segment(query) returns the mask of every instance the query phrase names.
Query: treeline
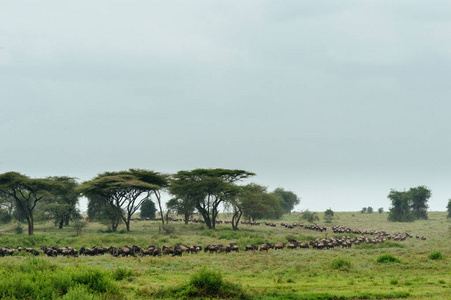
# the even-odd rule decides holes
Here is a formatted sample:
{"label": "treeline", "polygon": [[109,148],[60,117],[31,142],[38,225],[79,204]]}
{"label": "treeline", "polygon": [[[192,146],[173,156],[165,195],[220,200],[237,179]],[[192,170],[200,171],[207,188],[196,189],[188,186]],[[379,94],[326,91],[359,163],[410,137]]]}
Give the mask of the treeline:
{"label": "treeline", "polygon": [[[167,174],[141,169],[131,169],[124,171],[102,173],[90,180],[80,183],[74,177],[58,177],[32,178],[16,172],[0,173],[0,222],[9,222],[13,218],[28,222],[28,234],[33,235],[35,219],[53,219],[60,229],[68,225],[70,221],[80,219],[80,212],[75,208],[81,196],[88,198],[88,219],[104,222],[113,231],[117,231],[118,226],[123,223],[129,232],[133,214],[141,209],[141,216],[154,217],[158,207],[160,221],[165,224],[164,211],[183,215],[186,223],[194,213],[200,214],[208,228],[215,228],[217,216],[221,208],[233,212],[232,224],[234,229],[238,228],[239,222],[242,217],[252,220],[266,218],[279,218],[285,213],[290,213],[301,200],[295,193],[278,188],[269,193],[266,187],[253,183],[246,185],[238,185],[237,183],[256,174],[242,170],[218,169],[197,169],[190,171],[181,171],[175,174]],[[167,203],[166,211],[162,206],[162,192],[168,192],[173,198]]]}

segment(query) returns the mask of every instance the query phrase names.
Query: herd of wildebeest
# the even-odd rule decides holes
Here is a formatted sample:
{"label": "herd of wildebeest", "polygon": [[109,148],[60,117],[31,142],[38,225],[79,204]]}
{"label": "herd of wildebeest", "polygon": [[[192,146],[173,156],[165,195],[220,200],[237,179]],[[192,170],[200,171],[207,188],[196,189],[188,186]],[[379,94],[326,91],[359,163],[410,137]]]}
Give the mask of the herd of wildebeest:
{"label": "herd of wildebeest", "polygon": [[[191,246],[178,244],[174,246],[160,246],[151,245],[146,248],[137,245],[119,247],[111,246],[107,247],[105,246],[83,247],[78,250],[72,247],[46,246],[41,246],[39,251],[38,249],[25,247],[12,248],[4,247],[0,248],[0,257],[9,256],[24,251],[36,255],[46,255],[50,257],[67,256],[78,257],[79,255],[92,256],[109,254],[115,257],[134,256],[160,256],[164,255],[181,256],[185,253],[190,253],[194,254],[202,251],[212,253],[221,253],[240,252],[237,243],[230,243],[229,245],[217,244],[210,244],[203,247],[200,245],[193,245]],[[327,237],[327,232],[324,238],[318,238],[308,242],[304,242],[294,239],[288,238],[286,243],[268,243],[257,245],[246,245],[243,251],[252,251],[250,252],[288,249],[303,249],[307,248],[318,249],[350,248],[354,245],[358,245],[363,243],[374,244],[383,243],[390,240],[397,241],[402,241],[414,236],[406,232],[390,234],[384,231],[379,231],[375,230],[367,231],[355,229],[340,225],[336,225],[332,227],[333,233],[343,235],[339,237]],[[307,229],[323,232],[328,228],[316,224],[303,226],[303,225],[281,223],[280,225],[286,228],[303,227]],[[417,239],[426,240],[425,236],[416,235]],[[275,223],[264,223],[268,226],[275,226]],[[351,234],[355,236],[351,237],[345,234]]]}

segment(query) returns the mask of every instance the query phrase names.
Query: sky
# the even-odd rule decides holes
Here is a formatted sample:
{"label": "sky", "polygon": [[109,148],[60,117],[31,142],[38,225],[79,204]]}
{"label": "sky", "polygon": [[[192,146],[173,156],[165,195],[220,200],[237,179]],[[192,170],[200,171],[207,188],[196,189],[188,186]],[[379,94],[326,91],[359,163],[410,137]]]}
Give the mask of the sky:
{"label": "sky", "polygon": [[295,210],[323,211],[329,208],[335,211],[358,211],[367,206],[388,210],[391,202],[386,198],[391,189],[402,191],[423,184],[431,190],[430,211],[444,211],[451,196],[451,86],[448,81],[451,74],[451,3],[447,1],[388,0],[348,1],[249,0],[231,1],[197,0],[188,1],[110,0],[49,1],[0,0],[0,173],[15,171],[32,177],[71,176],[85,182],[102,172],[140,168],[166,173],[203,168],[243,169],[257,174],[241,184],[254,182],[268,187],[269,192],[278,187],[295,192],[302,200]]}

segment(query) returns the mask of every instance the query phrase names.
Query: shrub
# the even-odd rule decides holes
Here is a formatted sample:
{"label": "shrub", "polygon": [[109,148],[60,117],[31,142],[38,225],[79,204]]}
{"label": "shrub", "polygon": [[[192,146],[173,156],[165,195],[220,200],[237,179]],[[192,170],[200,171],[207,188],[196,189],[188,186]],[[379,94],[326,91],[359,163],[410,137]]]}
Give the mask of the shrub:
{"label": "shrub", "polygon": [[90,294],[86,287],[81,285],[77,285],[74,287],[69,288],[68,292],[60,299],[65,300],[81,300],[79,299],[88,300],[92,300],[101,299],[101,297]]}
{"label": "shrub", "polygon": [[308,221],[308,222],[312,223],[316,221],[319,221],[319,217],[318,216],[315,212],[311,212],[308,210],[307,210],[302,213],[301,218]]}
{"label": "shrub", "polygon": [[79,236],[84,228],[86,227],[88,222],[84,220],[76,220],[73,224],[73,226],[76,231],[76,235]]}
{"label": "shrub", "polygon": [[133,277],[133,270],[125,268],[119,267],[117,267],[113,272],[113,279],[117,280],[118,281],[128,278],[130,278],[132,275]]}
{"label": "shrub", "polygon": [[390,254],[382,254],[384,255],[380,255],[377,259],[377,262],[380,263],[400,263],[401,261],[397,258]]}
{"label": "shrub", "polygon": [[14,228],[14,232],[17,234],[22,234],[23,232],[23,227],[21,223],[18,223],[16,227]]}
{"label": "shrub", "polygon": [[205,266],[199,271],[192,275],[189,283],[197,289],[205,291],[207,295],[213,295],[218,292],[223,284],[223,280],[222,275],[219,271],[217,272],[212,270],[208,270]]}
{"label": "shrub", "polygon": [[155,296],[162,297],[185,298],[221,298],[244,299],[249,298],[242,289],[241,286],[232,284],[223,280],[221,272],[208,269],[204,266],[197,272],[192,275],[188,284],[176,289],[170,290],[160,290]]}
{"label": "shrub", "polygon": [[171,224],[169,225],[165,225],[161,227],[163,231],[164,234],[173,234],[175,231],[175,226]]}
{"label": "shrub", "polygon": [[330,264],[330,266],[332,269],[339,270],[349,270],[351,267],[351,261],[348,260],[343,258],[337,258],[333,260],[332,260]]}
{"label": "shrub", "polygon": [[435,251],[431,252],[428,256],[428,258],[434,260],[438,260],[443,259],[443,254],[442,256],[441,252],[437,251]]}

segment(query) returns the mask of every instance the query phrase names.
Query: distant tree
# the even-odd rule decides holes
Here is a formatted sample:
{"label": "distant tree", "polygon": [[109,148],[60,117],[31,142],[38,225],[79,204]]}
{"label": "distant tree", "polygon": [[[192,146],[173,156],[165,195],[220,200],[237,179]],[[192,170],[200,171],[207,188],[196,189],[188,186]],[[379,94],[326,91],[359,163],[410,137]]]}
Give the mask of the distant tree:
{"label": "distant tree", "polygon": [[417,186],[419,187],[411,188],[409,191],[409,196],[411,203],[411,208],[412,212],[416,219],[428,219],[427,211],[428,207],[428,201],[431,196],[431,192],[427,187],[423,186]]}
{"label": "distant tree", "polygon": [[392,201],[392,205],[388,217],[389,221],[408,222],[413,221],[416,219],[426,219],[429,217],[427,215],[428,201],[431,196],[431,191],[424,186],[420,186],[401,192],[392,190],[389,195],[388,198]]}
{"label": "distant tree", "polygon": [[294,207],[300,203],[300,199],[295,193],[291,191],[287,191],[282,188],[276,188],[273,193],[281,197],[282,201],[281,202],[281,206],[283,209],[284,213],[292,214],[291,213],[291,212],[294,208]]}
{"label": "distant tree", "polygon": [[59,183],[47,178],[31,178],[25,175],[15,172],[8,172],[6,173],[0,174],[0,194],[4,197],[10,197],[14,199],[18,210],[24,215],[28,225],[28,234],[33,236],[34,230],[34,217],[33,212],[38,202],[45,198],[49,199],[55,197],[51,192],[55,190]]}
{"label": "distant tree", "polygon": [[140,214],[141,219],[142,218],[146,218],[155,219],[156,212],[157,210],[155,204],[151,199],[147,198],[142,202]]}
{"label": "distant tree", "polygon": [[392,203],[388,217],[388,220],[394,222],[411,222],[415,220],[415,216],[411,210],[410,200],[410,196],[408,192],[403,192],[391,190],[388,196]]}
{"label": "distant tree", "polygon": [[[266,187],[253,183],[241,187],[239,196],[237,198],[237,202],[235,212],[241,211],[245,218],[255,221],[257,219],[278,219],[283,216],[284,210],[281,204],[282,200],[281,196],[275,193],[268,193]],[[238,225],[239,217],[236,221],[236,228]]]}
{"label": "distant tree", "polygon": [[316,221],[319,221],[319,219],[318,215],[314,212],[310,212],[309,210],[305,210],[301,215],[301,219],[307,220],[308,222],[312,223]]}
{"label": "distant tree", "polygon": [[373,209],[370,205],[367,209],[367,213],[370,214],[372,214],[374,210]]}
{"label": "distant tree", "polygon": [[367,211],[367,207],[363,207],[361,211],[362,214],[365,214]]}
{"label": "distant tree", "polygon": [[332,211],[330,207],[329,209],[327,209],[324,213],[324,218],[326,223],[331,223],[333,219],[334,215],[333,209]]}
{"label": "distant tree", "polygon": [[239,187],[235,184],[236,182],[254,175],[253,173],[242,170],[216,169],[196,169],[191,171],[180,171],[174,175],[169,188],[169,192],[177,198],[185,200],[194,201],[196,210],[201,214],[208,228],[214,229],[216,225],[216,219],[219,212],[219,206],[236,198],[239,193]]}
{"label": "distant tree", "polygon": [[378,213],[381,214],[384,212],[383,206],[382,208],[381,206],[378,210]]}
{"label": "distant tree", "polygon": [[76,190],[79,185],[75,178],[64,176],[59,177],[48,177],[52,180],[59,183],[56,187],[53,192],[54,197],[50,199],[44,199],[43,204],[45,204],[44,210],[50,214],[55,220],[55,222],[58,226],[61,230],[65,224],[68,227],[70,220],[76,220],[80,218],[80,214],[75,206],[78,204],[79,198],[80,193]]}
{"label": "distant tree", "polygon": [[85,182],[80,186],[79,191],[89,199],[95,198],[108,204],[112,209],[116,211],[117,216],[121,216],[126,226],[126,230],[130,232],[130,225],[131,217],[141,206],[144,200],[152,195],[156,195],[158,201],[160,204],[160,194],[159,190],[168,185],[167,176],[151,171],[136,169],[131,169],[127,171],[111,172],[107,172],[100,174],[93,179]]}
{"label": "distant tree", "polygon": [[451,199],[449,199],[448,202],[447,207],[447,211],[448,213],[447,218],[451,218]]}

